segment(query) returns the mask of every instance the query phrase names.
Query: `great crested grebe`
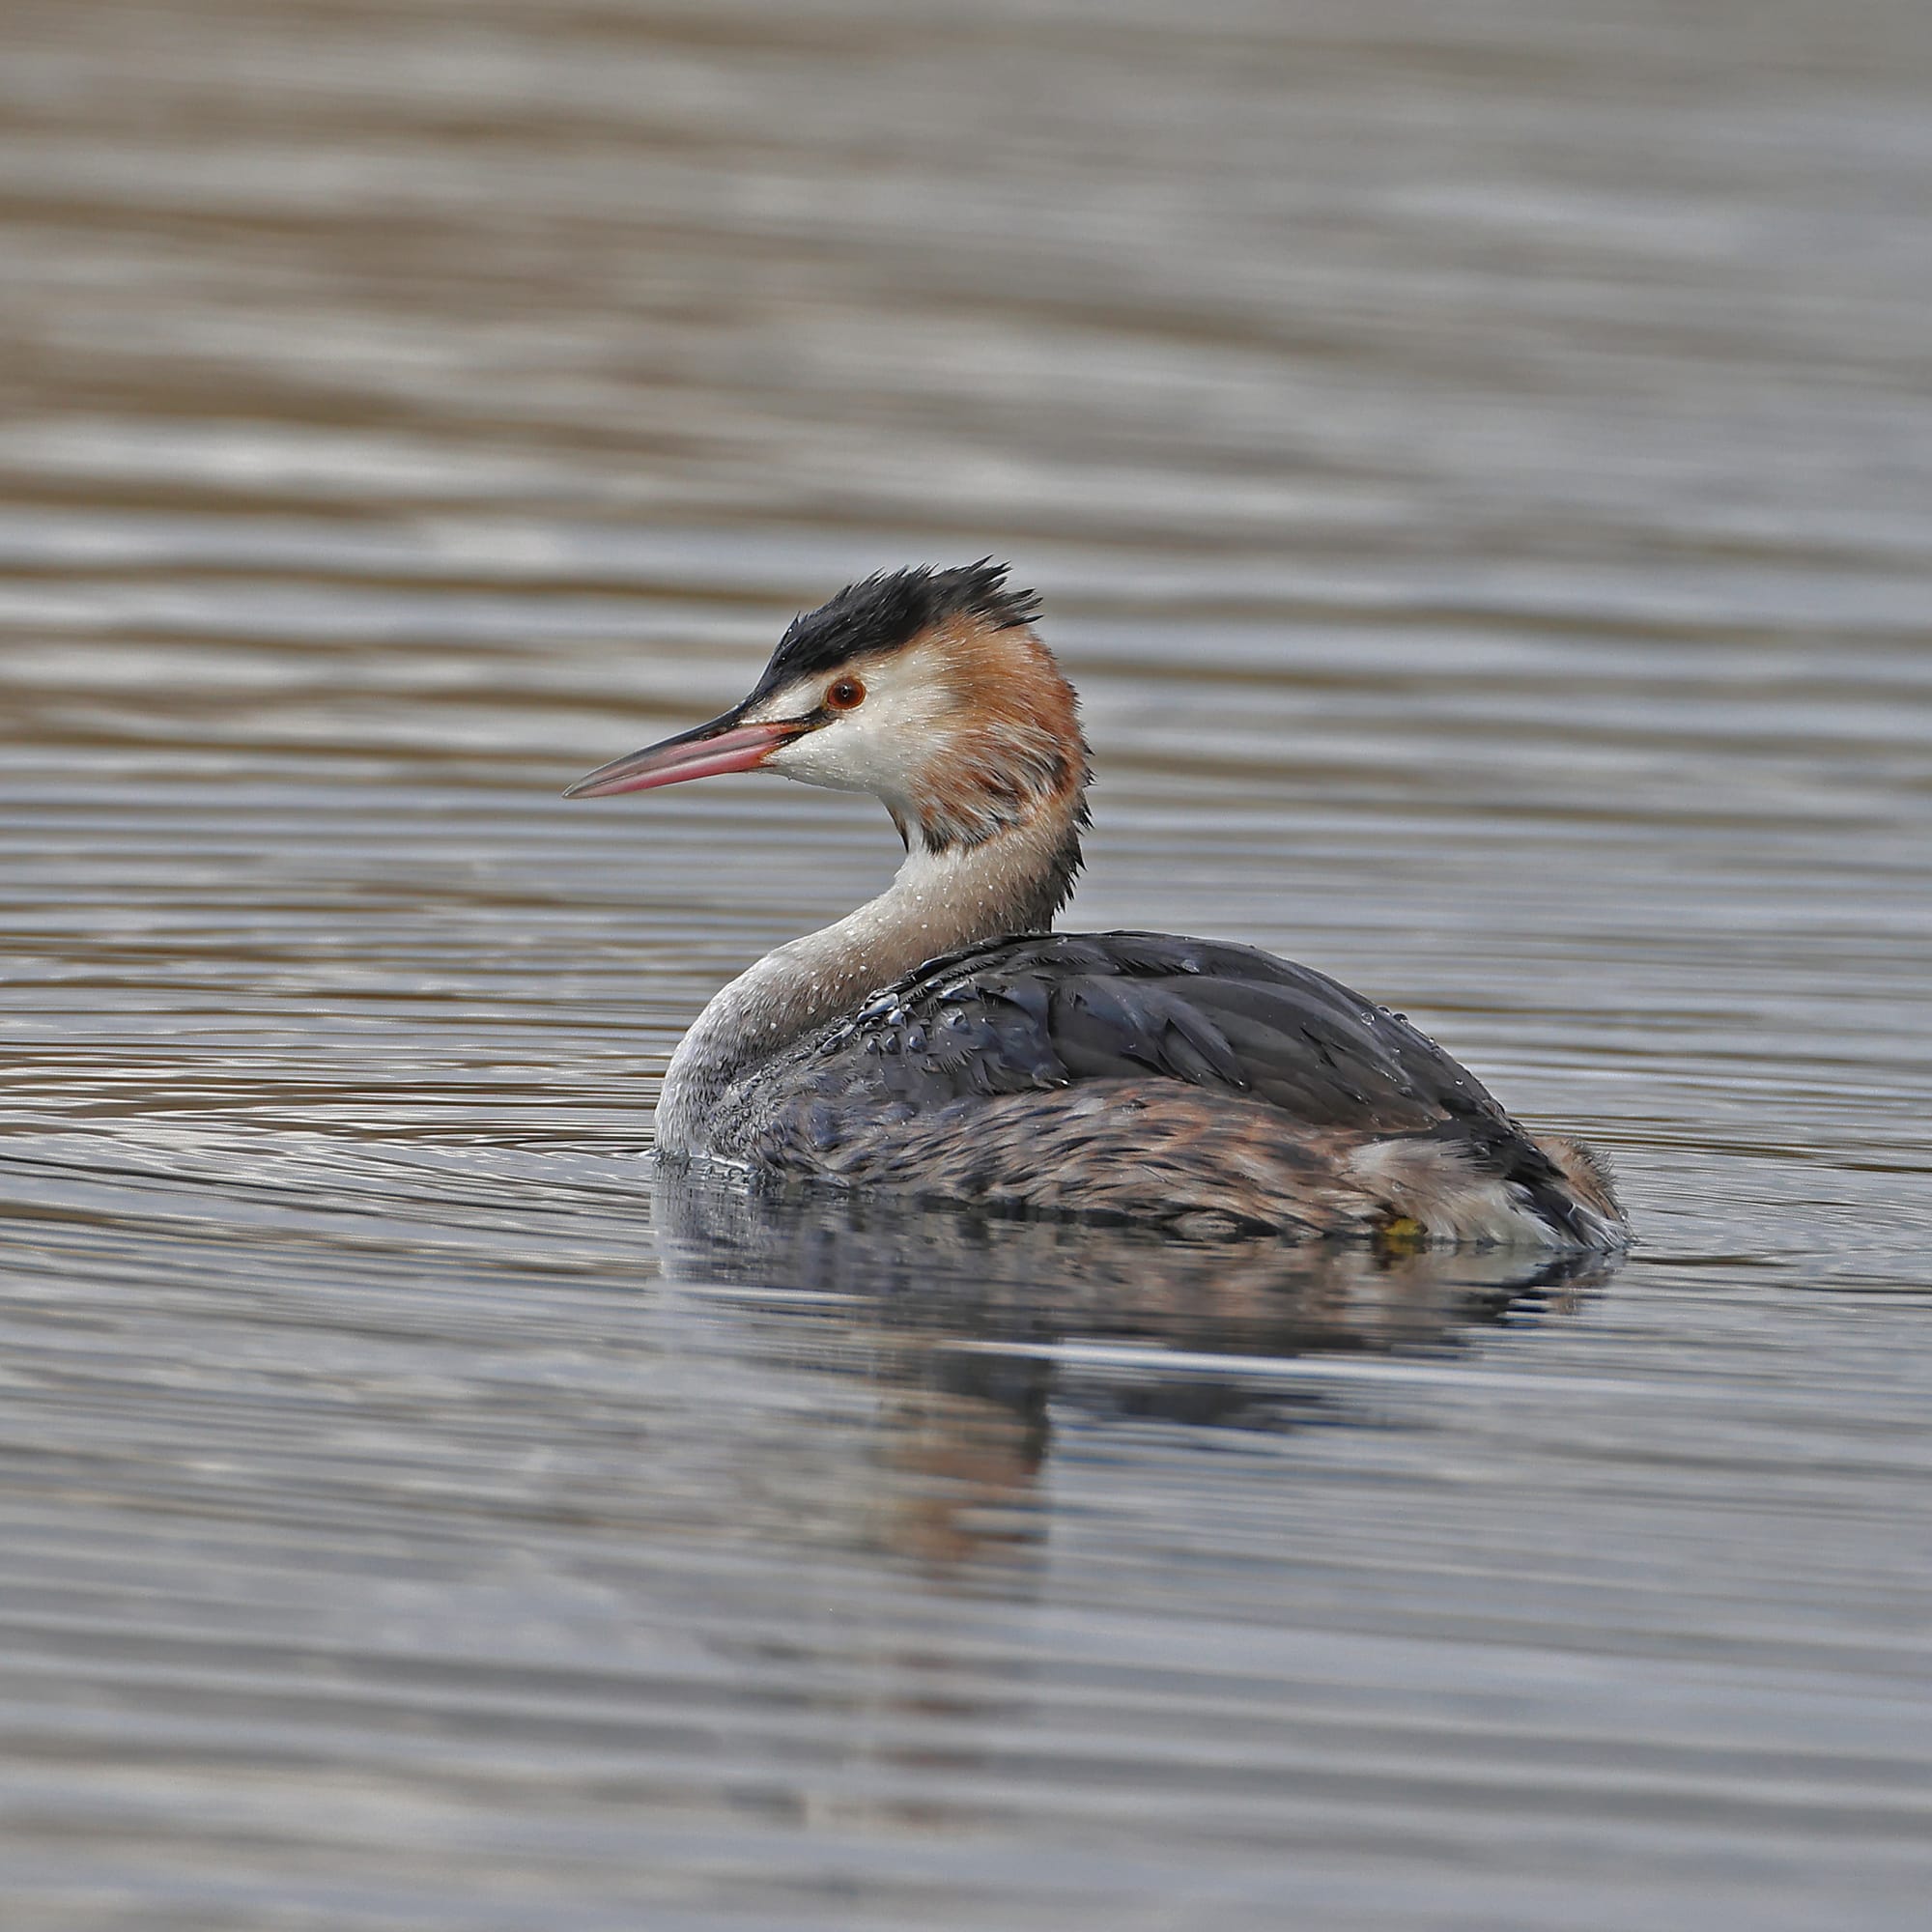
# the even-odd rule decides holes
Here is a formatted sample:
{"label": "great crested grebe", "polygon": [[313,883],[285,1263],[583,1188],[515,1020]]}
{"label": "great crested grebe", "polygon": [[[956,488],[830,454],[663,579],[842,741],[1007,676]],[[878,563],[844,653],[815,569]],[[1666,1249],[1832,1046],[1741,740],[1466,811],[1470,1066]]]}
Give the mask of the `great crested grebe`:
{"label": "great crested grebe", "polygon": [[1575,1141],[1528,1134],[1463,1067],[1405,1019],[1315,971],[1242,945],[1145,932],[1053,933],[1080,866],[1090,767],[1073,691],[1035,629],[1038,602],[989,560],[953,569],[914,568],[866,579],[789,625],[751,695],[717,719],[591,772],[564,795],[603,796],[755,769],[882,800],[907,850],[888,891],[826,929],[778,947],[714,997],[672,1055],[656,1113],[659,1155],[1025,1211],[1407,1241],[1618,1248],[1627,1223],[1601,1161]]}

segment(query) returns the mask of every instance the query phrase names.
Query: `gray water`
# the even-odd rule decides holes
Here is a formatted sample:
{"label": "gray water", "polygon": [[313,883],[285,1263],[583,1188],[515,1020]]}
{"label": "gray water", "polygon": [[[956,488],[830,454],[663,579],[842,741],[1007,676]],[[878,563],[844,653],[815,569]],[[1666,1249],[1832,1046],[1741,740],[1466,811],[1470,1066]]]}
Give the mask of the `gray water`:
{"label": "gray water", "polygon": [[[1932,1886],[1932,16],[1915,0],[1496,0],[1157,4],[541,0],[47,0],[0,14],[0,1919],[10,1930],[633,1932],[633,1928],[1916,1928]],[[594,806],[555,797],[574,776],[737,696],[788,614],[868,569],[996,553],[1040,588],[1100,758],[1099,821],[1074,923],[1225,934],[1306,958],[1416,1016],[1527,1117],[1586,1132],[1618,1162],[1642,1240],[1625,1267],[1536,1277],[1494,1256],[1397,1263],[658,1192],[643,1157],[654,1079],[696,1008],[747,958],[876,890],[897,849],[875,807],[748,778]]]}

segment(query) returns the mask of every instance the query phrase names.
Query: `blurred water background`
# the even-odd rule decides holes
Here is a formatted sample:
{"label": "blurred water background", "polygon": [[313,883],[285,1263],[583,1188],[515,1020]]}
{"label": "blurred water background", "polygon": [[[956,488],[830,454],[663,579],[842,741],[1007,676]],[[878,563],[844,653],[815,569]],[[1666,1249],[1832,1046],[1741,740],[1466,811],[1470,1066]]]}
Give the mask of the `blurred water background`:
{"label": "blurred water background", "polygon": [[[1917,0],[11,0],[0,14],[0,1895],[9,1931],[618,1932],[664,1928],[1904,1928],[1932,1896],[1932,14]],[[1530,1117],[1585,1130],[1619,1162],[1643,1245],[1612,1277],[1526,1278],[1492,1257],[1397,1265],[855,1212],[793,1215],[651,1182],[641,1156],[654,1076],[702,999],[751,955],[874,891],[897,848],[870,803],[743,780],[593,807],[555,797],[582,771],[737,696],[788,614],[868,569],[996,553],[1042,590],[1100,757],[1099,824],[1074,923],[1225,934],[1293,953],[1409,1010]]]}

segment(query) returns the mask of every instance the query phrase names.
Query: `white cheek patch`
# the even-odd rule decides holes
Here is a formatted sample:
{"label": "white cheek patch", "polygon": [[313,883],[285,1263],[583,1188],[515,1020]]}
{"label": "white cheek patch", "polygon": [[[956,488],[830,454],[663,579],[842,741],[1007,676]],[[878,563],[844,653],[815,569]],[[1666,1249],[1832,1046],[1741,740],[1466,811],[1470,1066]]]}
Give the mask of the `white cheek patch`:
{"label": "white cheek patch", "polygon": [[[923,666],[916,651],[890,665],[861,666],[860,672],[868,689],[861,704],[769,755],[764,767],[806,783],[827,788],[870,792],[895,809],[907,807],[921,788],[921,778],[947,755],[954,737],[951,706],[933,667]],[[821,707],[826,680],[790,686],[747,714],[748,722],[804,717]]]}
{"label": "white cheek patch", "polygon": [[842,727],[839,723],[823,727],[776,752],[763,762],[766,768],[801,782],[826,788],[864,791],[873,789],[869,780],[864,776],[861,764],[850,755],[851,746],[835,742]]}

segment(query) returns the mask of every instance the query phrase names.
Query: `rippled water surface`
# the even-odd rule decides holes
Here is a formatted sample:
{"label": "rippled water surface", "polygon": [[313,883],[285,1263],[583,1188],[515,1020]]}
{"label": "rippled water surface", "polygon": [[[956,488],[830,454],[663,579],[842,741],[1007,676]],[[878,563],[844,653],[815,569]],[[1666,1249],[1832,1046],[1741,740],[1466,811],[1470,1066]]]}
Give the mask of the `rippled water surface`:
{"label": "rippled water surface", "polygon": [[[10,1928],[1905,1928],[1932,1889],[1932,18],[1917,3],[1302,5],[543,0],[27,0],[0,23],[0,1917]],[[643,1158],[654,1078],[700,1001],[748,957],[875,890],[896,848],[870,804],[745,779],[592,807],[555,797],[573,776],[738,696],[788,613],[870,568],[997,553],[1043,590],[1103,771],[1080,922],[1222,934],[1291,952],[1410,1011],[1528,1116],[1582,1129],[1617,1159],[1643,1240],[1621,1272],[1529,1275],[1493,1257],[1367,1260],[749,1202],[653,1182]]]}

